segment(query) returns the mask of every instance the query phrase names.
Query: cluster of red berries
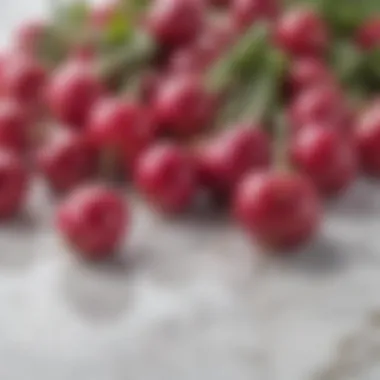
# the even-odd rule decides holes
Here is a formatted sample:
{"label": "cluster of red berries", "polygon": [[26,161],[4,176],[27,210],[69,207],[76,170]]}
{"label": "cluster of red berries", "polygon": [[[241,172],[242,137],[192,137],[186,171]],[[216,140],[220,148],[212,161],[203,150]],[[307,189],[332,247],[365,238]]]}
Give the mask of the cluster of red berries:
{"label": "cluster of red berries", "polygon": [[[99,172],[111,171],[126,179],[131,179],[137,190],[155,209],[167,214],[180,213],[190,208],[200,193],[207,193],[211,198],[221,200],[231,208],[233,217],[256,242],[276,250],[292,249],[311,240],[315,236],[321,221],[322,199],[339,195],[351,185],[359,171],[380,178],[380,103],[374,94],[365,107],[354,105],[327,58],[334,32],[319,10],[306,7],[283,9],[276,0],[150,0],[135,26],[154,41],[154,51],[139,68],[139,92],[115,92],[98,67],[104,51],[95,45],[72,45],[64,59],[51,68],[40,57],[40,44],[51,29],[47,22],[28,23],[17,31],[12,49],[2,54],[0,66],[0,217],[4,219],[14,216],[24,204],[33,170],[41,174],[51,189],[64,197],[57,211],[58,228],[68,243],[86,259],[102,259],[113,253],[127,232],[130,218],[128,203]],[[280,148],[264,120],[237,119],[221,129],[213,127],[224,98],[220,92],[205,85],[207,75],[213,67],[237,45],[250,28],[262,21],[269,24],[271,47],[286,55],[288,64],[279,87],[287,127],[286,136]],[[364,20],[349,38],[363,56],[380,47],[380,16]],[[86,25],[98,35],[105,31],[119,10],[120,0],[90,10]],[[278,148],[283,150],[282,161],[275,160]]]}

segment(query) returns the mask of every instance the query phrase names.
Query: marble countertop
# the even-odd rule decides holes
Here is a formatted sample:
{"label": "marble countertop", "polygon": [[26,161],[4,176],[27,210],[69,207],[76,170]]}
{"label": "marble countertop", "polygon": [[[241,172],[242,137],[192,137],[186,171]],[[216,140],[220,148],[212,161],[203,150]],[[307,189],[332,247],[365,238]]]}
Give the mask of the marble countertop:
{"label": "marble countertop", "polygon": [[[71,257],[57,239],[51,226],[52,203],[41,184],[35,183],[25,214],[20,221],[0,227],[0,378],[6,380],[314,380],[379,379],[380,373],[380,323],[380,185],[359,181],[345,197],[327,207],[327,219],[321,236],[315,244],[290,260],[272,260],[258,256],[239,233],[222,218],[216,216],[201,220],[166,222],[155,216],[138,203],[134,203],[134,220],[131,239],[125,247],[125,254],[118,263],[97,267],[80,264]],[[0,0],[0,42],[6,44],[11,28],[25,18],[42,14],[47,7],[42,0]]]}

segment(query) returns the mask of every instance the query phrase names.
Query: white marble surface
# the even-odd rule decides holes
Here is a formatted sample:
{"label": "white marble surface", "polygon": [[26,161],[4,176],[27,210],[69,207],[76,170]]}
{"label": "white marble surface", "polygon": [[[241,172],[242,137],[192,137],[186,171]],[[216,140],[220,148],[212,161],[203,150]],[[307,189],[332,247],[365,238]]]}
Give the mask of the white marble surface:
{"label": "white marble surface", "polygon": [[[60,244],[51,227],[51,204],[42,186],[36,184],[25,215],[20,222],[0,227],[0,378],[6,380],[298,380],[379,380],[380,371],[375,364],[380,361],[380,184],[357,183],[345,198],[329,206],[324,230],[315,245],[295,258],[287,261],[260,260],[239,234],[220,217],[203,221],[164,222],[136,204],[131,241],[126,245],[124,258],[117,264],[104,267],[89,267],[75,261]],[[0,0],[0,37],[5,43],[12,27],[24,18],[44,12],[43,0]]]}

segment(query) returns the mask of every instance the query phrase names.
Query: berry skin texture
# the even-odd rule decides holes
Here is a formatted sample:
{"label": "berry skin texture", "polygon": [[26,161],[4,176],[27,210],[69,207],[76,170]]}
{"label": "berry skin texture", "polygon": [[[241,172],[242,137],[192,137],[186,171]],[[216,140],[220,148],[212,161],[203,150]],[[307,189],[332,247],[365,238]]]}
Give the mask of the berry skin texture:
{"label": "berry skin texture", "polygon": [[15,216],[21,209],[25,202],[29,185],[29,177],[28,172],[21,158],[15,153],[2,148],[0,151],[0,219],[7,219]]}
{"label": "berry skin texture", "polygon": [[98,261],[105,260],[114,256],[115,252],[119,247],[127,230],[129,222],[129,210],[126,201],[115,191],[102,185],[89,185],[85,187],[78,188],[69,194],[68,196],[59,206],[56,217],[56,221],[58,229],[64,239],[76,252],[79,258],[91,261]]}
{"label": "berry skin texture", "polygon": [[257,169],[263,169],[269,166],[271,159],[271,145],[269,137],[259,126],[244,124],[240,124],[232,127],[211,139],[201,146],[196,152],[196,157],[201,183],[208,189],[215,193],[224,196],[228,195],[233,191],[240,180],[247,172]]}
{"label": "berry skin texture", "polygon": [[288,83],[292,94],[296,94],[306,90],[310,88],[322,85],[328,85],[333,83],[333,79],[332,75],[327,67],[323,62],[319,60],[314,58],[307,57],[295,60],[291,66],[288,77]]}
{"label": "berry skin texture", "polygon": [[129,157],[132,159],[150,144],[153,140],[155,136],[155,125],[148,109],[147,109],[137,102],[133,100],[120,98],[104,98],[95,104],[89,116],[87,131],[89,138],[98,149],[106,148],[107,149],[115,149],[117,153],[122,153],[124,157]]}
{"label": "berry skin texture", "polygon": [[358,46],[365,51],[374,49],[380,47],[380,17],[378,17],[365,22],[359,29],[356,38]]}
{"label": "berry skin texture", "polygon": [[156,121],[160,128],[176,136],[183,137],[188,137],[193,136],[205,129],[212,120],[215,114],[215,110],[214,97],[206,91],[202,82],[198,76],[185,74],[183,75],[173,76],[163,83],[157,91],[156,96],[153,102],[153,111]]}
{"label": "berry skin texture", "polygon": [[275,41],[278,47],[292,56],[307,56],[320,57],[326,50],[328,43],[328,39],[327,28],[320,16],[312,10],[305,8],[299,8],[295,9],[292,9],[283,14],[281,18],[277,22],[275,29]]}
{"label": "berry skin texture", "polygon": [[367,174],[380,179],[380,110],[376,106],[367,110],[360,116],[354,131],[354,139],[357,149],[362,170]]}
{"label": "berry skin texture", "polygon": [[285,172],[266,172],[258,173],[254,172],[247,175],[239,185],[235,194],[233,211],[236,218],[248,235],[254,239],[265,248],[287,251],[297,248],[307,243],[314,237],[318,230],[321,217],[321,206],[320,201],[313,187],[308,180],[299,175]]}
{"label": "berry skin texture", "polygon": [[357,172],[357,157],[352,145],[342,138],[338,132],[317,126],[309,126],[298,133],[293,140],[291,144],[291,155],[292,163],[296,170],[309,178],[321,195],[328,197],[337,196],[346,190],[353,182],[356,178]]}
{"label": "berry skin texture", "polygon": [[0,147],[9,149],[19,154],[25,153],[26,149],[28,148],[29,138],[28,134],[29,132],[28,128],[29,126],[27,115],[20,103],[12,99],[6,98],[0,100]]}
{"label": "berry skin texture", "polygon": [[44,90],[47,78],[47,74],[44,68],[33,58],[24,54],[13,54],[7,61],[2,70],[2,86],[4,91],[7,95],[16,99],[24,104],[34,104],[40,102]]}
{"label": "berry skin texture", "polygon": [[91,108],[100,97],[103,91],[102,85],[100,80],[91,69],[93,68],[84,62],[77,61],[70,62],[59,68],[53,75],[47,89],[47,102],[52,113],[57,118],[68,127],[79,129],[85,126]]}
{"label": "berry skin texture", "polygon": [[139,158],[136,164],[134,181],[138,189],[145,198],[158,210],[168,214],[176,214],[187,210],[193,201],[197,191],[197,177],[194,163],[190,155],[179,146],[172,143],[167,143],[163,142],[155,145],[147,149]]}
{"label": "berry skin texture", "polygon": [[231,10],[233,19],[238,27],[243,30],[254,22],[262,20],[270,20],[275,19],[277,15],[279,10],[278,0],[232,0]]}
{"label": "berry skin texture", "polygon": [[98,156],[96,151],[83,136],[72,131],[65,130],[54,133],[52,137],[40,148],[37,154],[37,165],[40,171],[54,192],[64,193],[89,180],[95,174],[97,167],[97,160]]}
{"label": "berry skin texture", "polygon": [[171,48],[176,47],[190,43],[194,41],[203,26],[205,13],[204,2],[200,0],[154,0],[150,10],[147,15],[147,28],[161,46]]}

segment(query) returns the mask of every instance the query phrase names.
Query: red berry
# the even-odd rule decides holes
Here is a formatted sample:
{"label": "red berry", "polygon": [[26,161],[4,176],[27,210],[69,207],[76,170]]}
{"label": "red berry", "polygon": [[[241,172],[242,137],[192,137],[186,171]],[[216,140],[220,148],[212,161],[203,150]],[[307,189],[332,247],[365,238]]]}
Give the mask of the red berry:
{"label": "red berry", "polygon": [[187,209],[191,204],[196,194],[197,184],[195,166],[189,154],[185,151],[181,147],[171,143],[158,143],[145,151],[138,160],[135,169],[135,182],[137,187],[140,191],[155,207],[164,212],[169,213],[178,213]]}
{"label": "red berry", "polygon": [[227,7],[231,4],[231,0],[209,0],[210,5],[218,7]]}
{"label": "red berry", "polygon": [[86,181],[96,172],[97,164],[97,156],[96,152],[82,136],[74,132],[65,130],[53,134],[53,135],[38,152],[38,165],[43,175],[55,192],[65,192]]}
{"label": "red berry", "polygon": [[212,120],[215,113],[214,98],[205,89],[200,77],[192,75],[185,74],[172,77],[162,83],[156,94],[153,104],[154,115],[158,124],[172,134],[179,136],[192,136],[205,129]]}
{"label": "red berry", "polygon": [[101,185],[92,185],[77,189],[71,193],[61,204],[58,209],[57,216],[57,224],[61,234],[64,238],[78,253],[83,258],[89,260],[103,260],[112,257],[121,243],[129,223],[129,211],[126,203],[117,192]]}
{"label": "red berry", "polygon": [[91,109],[94,104],[99,98],[102,92],[102,85],[100,80],[94,73],[91,66],[82,62],[71,62],[58,69],[51,79],[47,92],[47,101],[53,115],[69,127],[80,128],[84,127]]}
{"label": "red berry", "polygon": [[37,103],[41,98],[47,78],[47,74],[44,68],[32,57],[20,54],[16,54],[9,58],[3,67],[2,74],[2,85],[6,94],[17,99],[19,101],[23,103]]}
{"label": "red berry", "polygon": [[269,166],[271,158],[271,149],[269,136],[258,126],[244,124],[242,125],[237,125],[210,140],[197,151],[197,160],[202,184],[213,191],[222,195],[228,195],[236,186],[242,177],[248,172],[253,169],[261,169]]}
{"label": "red berry", "polygon": [[232,0],[232,16],[238,26],[244,28],[255,22],[265,19],[273,19],[277,16],[279,9],[278,0]]}
{"label": "red berry", "polygon": [[310,124],[316,124],[325,125],[330,128],[332,127],[343,132],[349,130],[351,126],[348,113],[348,109],[342,94],[336,87],[325,85],[310,88],[302,92],[295,98],[290,107],[289,116],[293,127],[296,131]]}
{"label": "red berry", "polygon": [[7,150],[1,149],[0,152],[0,217],[1,219],[12,217],[19,212],[25,201],[28,189],[29,179],[27,169],[19,156],[12,152]]}
{"label": "red berry", "polygon": [[275,39],[278,46],[288,53],[295,56],[319,56],[325,52],[328,44],[328,39],[327,28],[322,19],[317,13],[312,10],[305,8],[297,8],[284,13],[277,23],[275,30]]}
{"label": "red berry", "polygon": [[24,153],[28,146],[29,131],[28,128],[29,126],[27,114],[22,106],[17,101],[7,98],[0,100],[0,146],[4,147],[19,153]]}
{"label": "red berry", "polygon": [[205,11],[203,1],[197,0],[154,0],[147,16],[147,25],[149,30],[161,45],[170,47],[187,44],[193,41],[197,36],[203,25]]}
{"label": "red berry", "polygon": [[365,50],[369,50],[380,47],[380,18],[378,17],[365,22],[360,28],[357,33],[357,42],[360,48]]}
{"label": "red berry", "polygon": [[41,20],[36,20],[29,22],[23,23],[20,28],[16,32],[15,37],[15,45],[17,49],[21,52],[28,53],[33,55],[37,52],[38,46],[41,40],[44,36],[46,29],[46,23]]}
{"label": "red berry", "polygon": [[291,147],[291,152],[292,162],[295,168],[310,179],[321,194],[325,196],[334,196],[346,190],[352,183],[356,177],[357,171],[357,160],[352,145],[345,141],[337,131],[329,130],[315,126],[311,126],[298,133],[292,142]]}
{"label": "red berry", "polygon": [[325,64],[321,61],[314,58],[307,58],[309,57],[297,59],[291,66],[288,78],[289,85],[293,94],[321,85],[328,85],[333,83],[333,77],[331,73]]}
{"label": "red berry", "polygon": [[318,229],[321,217],[321,207],[319,198],[308,180],[296,174],[279,172],[267,172],[263,173],[249,173],[238,186],[234,201],[234,213],[238,221],[250,236],[254,238],[265,247],[276,249],[292,249],[304,244],[314,237]]}
{"label": "red berry", "polygon": [[359,158],[363,171],[368,174],[376,177],[380,177],[380,110],[378,107],[374,107],[367,110],[361,115],[354,131],[354,138],[358,151]]}

